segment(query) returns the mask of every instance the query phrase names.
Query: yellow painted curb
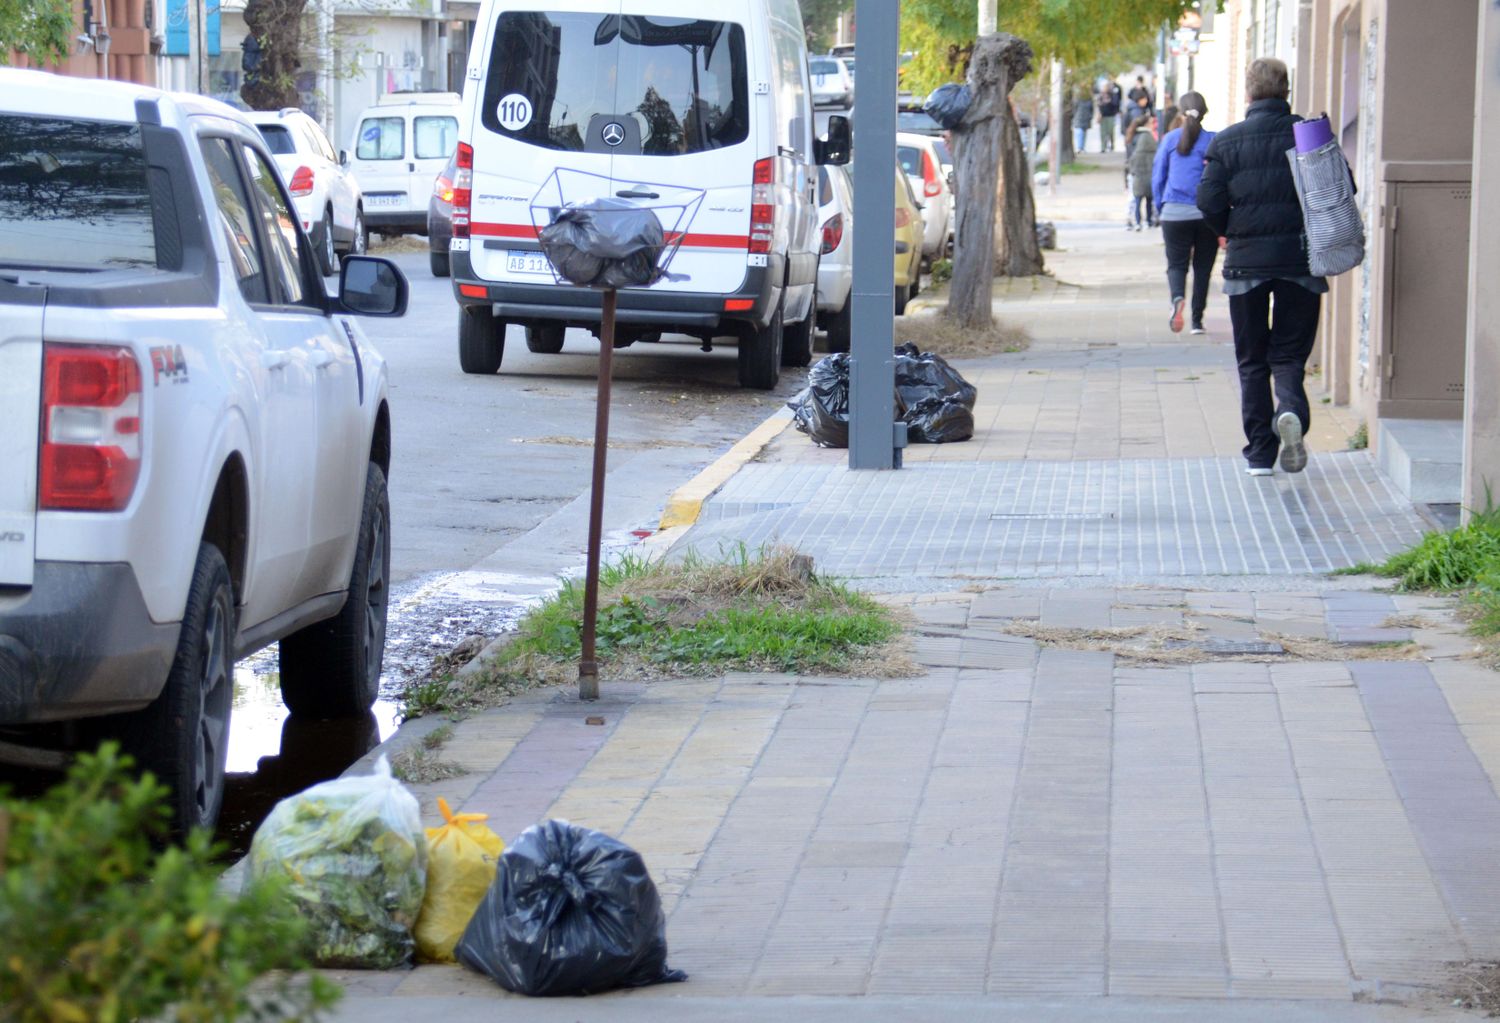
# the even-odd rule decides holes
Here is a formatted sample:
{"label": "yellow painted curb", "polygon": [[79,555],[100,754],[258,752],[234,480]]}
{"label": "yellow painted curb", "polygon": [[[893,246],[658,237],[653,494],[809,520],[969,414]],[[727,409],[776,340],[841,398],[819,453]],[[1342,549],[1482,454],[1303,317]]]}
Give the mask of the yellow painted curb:
{"label": "yellow painted curb", "polygon": [[667,502],[659,524],[661,530],[693,524],[700,515],[704,501],[778,436],[792,421],[790,413],[783,409],[768,418],[692,479],[673,493]]}

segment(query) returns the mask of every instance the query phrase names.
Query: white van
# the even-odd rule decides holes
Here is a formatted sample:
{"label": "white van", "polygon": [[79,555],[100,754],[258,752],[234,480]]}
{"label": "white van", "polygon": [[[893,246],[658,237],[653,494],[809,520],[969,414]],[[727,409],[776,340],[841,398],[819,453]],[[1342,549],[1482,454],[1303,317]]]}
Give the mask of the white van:
{"label": "white van", "polygon": [[501,363],[507,325],[523,325],[531,351],[558,352],[566,326],[598,327],[601,293],[558,283],[539,249],[534,207],[555,171],[590,176],[607,193],[650,201],[673,189],[703,189],[702,200],[674,226],[683,239],[670,268],[676,279],[618,295],[618,344],[657,339],[662,332],[738,339],[741,386],[768,389],[776,384],[781,365],[804,366],[810,359],[819,248],[816,164],[848,161],[848,121],[831,117],[828,142],[815,140],[805,41],[798,0],[723,0],[710,6],[690,0],[484,0],[478,18],[460,119],[450,264],[460,315],[460,365],[466,373],[494,373]]}
{"label": "white van", "polygon": [[458,141],[461,100],[455,92],[411,93],[394,92],[381,97],[377,104],[362,111],[349,149],[343,154],[363,193],[364,218],[367,229],[389,234],[426,233],[428,204],[436,177],[442,172]]}

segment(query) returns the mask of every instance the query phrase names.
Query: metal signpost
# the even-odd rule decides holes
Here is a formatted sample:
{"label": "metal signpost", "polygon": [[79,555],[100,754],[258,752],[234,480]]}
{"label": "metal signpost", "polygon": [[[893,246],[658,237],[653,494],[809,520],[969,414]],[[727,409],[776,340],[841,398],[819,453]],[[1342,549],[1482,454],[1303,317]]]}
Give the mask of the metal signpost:
{"label": "metal signpost", "polygon": [[612,376],[612,352],[614,347],[617,292],[612,287],[603,293],[595,430],[593,456],[585,588],[579,671],[579,699],[586,701],[598,700],[599,696],[598,665],[596,655],[596,630],[601,543]]}
{"label": "metal signpost", "polygon": [[849,469],[892,469],[900,466],[898,436],[904,440],[905,424],[895,423],[893,246],[896,151],[897,58],[899,46],[899,8],[888,0],[856,0],[856,57],[859,79],[853,121],[854,232],[859,242],[854,248],[850,382]]}

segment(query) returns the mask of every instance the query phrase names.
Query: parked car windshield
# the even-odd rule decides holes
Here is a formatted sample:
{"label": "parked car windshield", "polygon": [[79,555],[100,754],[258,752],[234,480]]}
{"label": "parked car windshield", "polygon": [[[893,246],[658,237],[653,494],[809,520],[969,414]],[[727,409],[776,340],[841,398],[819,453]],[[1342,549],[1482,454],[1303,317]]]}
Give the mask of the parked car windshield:
{"label": "parked car windshield", "polygon": [[921,149],[913,146],[897,146],[897,159],[906,174],[918,177],[923,177],[923,162]]}
{"label": "parked car windshield", "polygon": [[152,206],[147,185],[147,164],[138,125],[10,114],[0,119],[0,263],[87,268],[157,266]]}
{"label": "parked car windshield", "polygon": [[280,125],[259,125],[258,129],[270,152],[275,155],[295,154],[296,150],[294,139],[289,129]]}
{"label": "parked car windshield", "polygon": [[810,73],[817,75],[821,74],[828,75],[838,75],[840,69],[838,63],[832,60],[815,60],[810,63]]}
{"label": "parked car windshield", "polygon": [[[642,155],[674,155],[699,152],[738,144],[748,138],[749,109],[744,32],[739,24],[707,20],[553,12],[503,12],[498,18],[481,119],[488,129],[543,148],[578,151],[597,146],[605,125],[631,120],[638,131]],[[624,153],[632,151],[634,133],[626,128]]]}
{"label": "parked car windshield", "polygon": [[898,110],[897,117],[897,131],[912,132],[923,134],[940,135],[943,129],[930,115],[920,110]]}

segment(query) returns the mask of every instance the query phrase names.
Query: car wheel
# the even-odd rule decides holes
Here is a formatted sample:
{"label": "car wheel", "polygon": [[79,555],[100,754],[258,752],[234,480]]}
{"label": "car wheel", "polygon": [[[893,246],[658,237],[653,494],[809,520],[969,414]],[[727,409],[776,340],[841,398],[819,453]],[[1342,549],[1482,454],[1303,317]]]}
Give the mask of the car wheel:
{"label": "car wheel", "polygon": [[909,301],[913,294],[912,287],[910,284],[905,286],[898,286],[895,290],[895,303],[894,310],[896,316],[901,316],[905,314],[906,308]]}
{"label": "car wheel", "polygon": [[779,377],[783,339],[783,306],[779,301],[767,326],[762,329],[747,328],[740,339],[737,357],[739,383],[742,387],[761,390],[769,390],[775,387]]}
{"label": "car wheel", "polygon": [[799,323],[783,326],[781,365],[785,367],[806,367],[811,361],[813,332],[816,314],[814,309],[810,309],[805,319]]}
{"label": "car wheel", "polygon": [[284,703],[293,715],[316,718],[356,717],[369,711],[376,699],[383,660],[389,597],[390,532],[388,496],[385,477],[379,465],[369,462],[356,548],[346,600],[337,616],[308,626],[280,641],[281,690]]}
{"label": "car wheel", "polygon": [[445,278],[450,275],[450,257],[448,253],[429,251],[429,261],[431,272],[435,277]]}
{"label": "car wheel", "polygon": [[503,357],[506,323],[494,316],[488,307],[464,307],[460,308],[459,343],[459,356],[461,369],[466,373],[486,375],[493,374],[499,369]]}
{"label": "car wheel", "polygon": [[364,222],[362,207],[357,207],[354,225],[354,234],[351,244],[350,254],[357,255],[364,255],[368,250],[369,234]]}
{"label": "car wheel", "polygon": [[325,277],[334,274],[338,268],[338,263],[333,230],[333,226],[331,210],[325,210],[321,223],[321,237],[317,255],[320,271]]}
{"label": "car wheel", "polygon": [[910,297],[915,299],[921,292],[921,268],[919,267],[913,277],[910,292]]}
{"label": "car wheel", "polygon": [[564,346],[565,328],[564,324],[547,324],[536,326],[528,326],[525,330],[526,344],[530,352],[544,354],[558,354]]}
{"label": "car wheel", "polygon": [[146,709],[120,717],[121,746],[170,789],[170,826],[176,835],[197,827],[213,827],[224,799],[227,744],[233,693],[233,639],[235,631],[235,605],[230,574],[222,553],[213,545],[200,542],[174,658],[163,692]]}
{"label": "car wheel", "polygon": [[827,338],[828,350],[832,353],[849,352],[852,335],[852,293],[846,300],[842,308],[833,314],[828,323]]}

